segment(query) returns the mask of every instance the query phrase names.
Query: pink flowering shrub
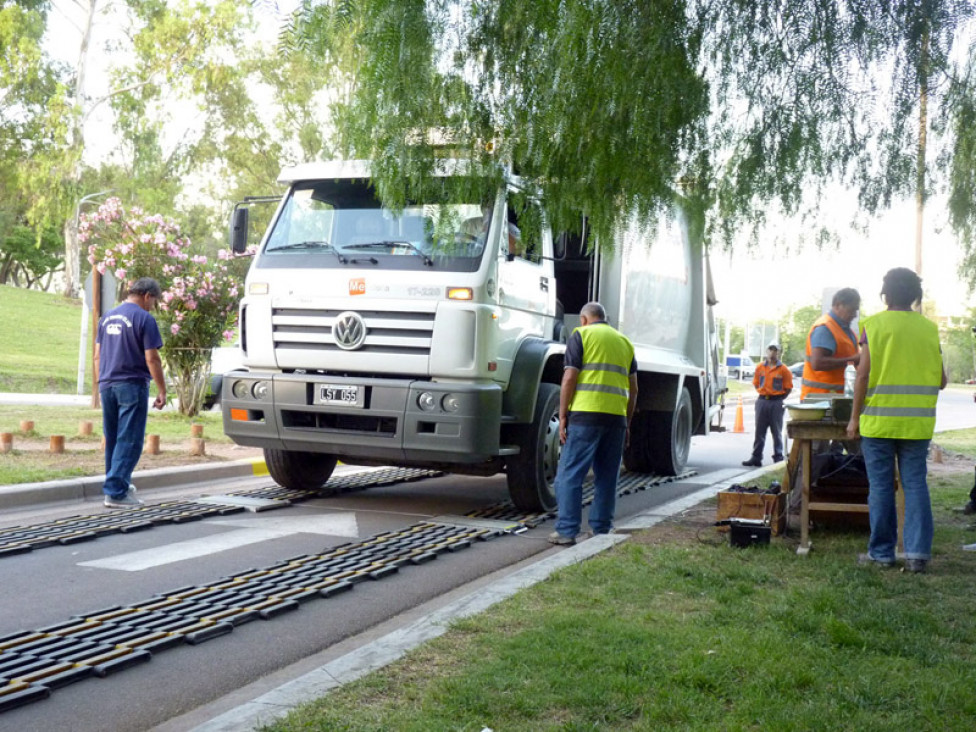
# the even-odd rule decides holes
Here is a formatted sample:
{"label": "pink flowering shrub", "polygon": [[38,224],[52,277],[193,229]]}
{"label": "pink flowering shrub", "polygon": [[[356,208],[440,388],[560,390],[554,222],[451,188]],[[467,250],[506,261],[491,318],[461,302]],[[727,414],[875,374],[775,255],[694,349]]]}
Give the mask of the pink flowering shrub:
{"label": "pink flowering shrub", "polygon": [[191,251],[191,240],[181,235],[179,227],[173,220],[157,215],[147,215],[136,206],[125,210],[119,198],[110,198],[95,211],[82,217],[79,226],[79,240],[88,244],[88,261],[101,273],[111,271],[120,282],[120,300],[124,300],[127,284],[141,277],[152,277],[158,281],[163,291],[155,315],[165,342],[161,354],[176,389],[181,413],[193,416],[199,411],[207,386],[211,349],[230,338],[236,325],[240,293],[250,258],[221,250],[215,260]]}

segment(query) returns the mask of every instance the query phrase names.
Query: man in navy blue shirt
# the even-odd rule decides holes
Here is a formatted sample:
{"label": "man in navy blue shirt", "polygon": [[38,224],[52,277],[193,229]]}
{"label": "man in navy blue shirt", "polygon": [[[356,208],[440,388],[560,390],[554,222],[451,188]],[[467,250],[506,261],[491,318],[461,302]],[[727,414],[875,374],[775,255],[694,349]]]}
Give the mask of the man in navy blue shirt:
{"label": "man in navy blue shirt", "polygon": [[162,347],[162,340],[156,321],[149,312],[161,297],[160,285],[153,278],[141,278],[130,285],[127,300],[107,313],[100,321],[95,346],[95,369],[99,376],[99,390],[102,403],[106,474],[103,490],[105,507],[126,508],[142,505],[142,501],[135,497],[135,487],[130,484],[131,475],[141,456],[144,441],[148,410],[149,382],[150,378],[156,383],[157,393],[153,406],[161,410],[166,402],[166,387],[158,349]]}

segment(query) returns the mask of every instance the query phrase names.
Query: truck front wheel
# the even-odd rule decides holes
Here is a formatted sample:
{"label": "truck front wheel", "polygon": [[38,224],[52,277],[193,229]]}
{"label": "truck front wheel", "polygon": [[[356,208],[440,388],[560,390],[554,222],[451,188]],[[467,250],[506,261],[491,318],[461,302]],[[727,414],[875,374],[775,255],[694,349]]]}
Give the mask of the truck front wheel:
{"label": "truck front wheel", "polygon": [[642,411],[635,414],[631,422],[630,443],[624,453],[624,464],[626,469],[634,472],[667,475],[676,475],[686,466],[690,450],[693,413],[690,394],[687,388],[683,388],[674,412],[654,411]]}
{"label": "truck front wheel", "polygon": [[517,509],[528,512],[546,512],[556,509],[555,480],[560,451],[559,430],[559,386],[549,383],[541,383],[539,388],[533,421],[530,425],[520,425],[514,428],[512,433],[515,443],[521,448],[519,453],[508,458],[506,467],[508,487],[511,498]]}
{"label": "truck front wheel", "polygon": [[337,464],[337,458],[326,454],[278,450],[264,448],[265,460],[269,473],[276,483],[291,490],[312,491],[318,490],[328,481]]}

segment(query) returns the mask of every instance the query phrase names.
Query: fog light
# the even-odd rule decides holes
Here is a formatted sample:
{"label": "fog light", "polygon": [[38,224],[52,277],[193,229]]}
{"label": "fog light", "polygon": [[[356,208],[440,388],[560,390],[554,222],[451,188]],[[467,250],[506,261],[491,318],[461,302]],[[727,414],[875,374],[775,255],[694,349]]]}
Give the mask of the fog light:
{"label": "fog light", "polygon": [[249,383],[245,381],[236,381],[232,387],[232,393],[235,398],[240,399],[247,399],[251,396]]}
{"label": "fog light", "polygon": [[436,397],[431,392],[422,392],[418,398],[418,405],[422,411],[432,411],[436,409],[437,403]]}
{"label": "fog light", "polygon": [[446,412],[453,413],[459,411],[461,405],[459,396],[454,394],[448,393],[442,399],[441,403],[442,407]]}
{"label": "fog light", "polygon": [[268,396],[269,384],[265,381],[258,381],[252,386],[251,392],[255,399],[263,400]]}

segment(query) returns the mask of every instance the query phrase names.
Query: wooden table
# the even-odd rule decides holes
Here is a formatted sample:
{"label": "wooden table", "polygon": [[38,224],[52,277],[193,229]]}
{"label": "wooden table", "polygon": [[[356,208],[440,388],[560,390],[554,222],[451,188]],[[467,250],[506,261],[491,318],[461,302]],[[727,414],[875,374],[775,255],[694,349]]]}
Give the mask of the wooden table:
{"label": "wooden table", "polygon": [[[805,555],[809,553],[811,546],[809,539],[809,511],[826,511],[863,514],[868,513],[868,503],[844,503],[829,501],[810,501],[812,461],[812,442],[817,441],[829,441],[834,440],[849,441],[846,431],[847,422],[837,422],[829,420],[811,421],[791,421],[787,423],[787,434],[794,442],[787,468],[787,475],[791,475],[798,455],[802,461],[802,470],[801,483],[802,495],[800,519],[801,529],[801,541],[796,554]],[[903,549],[902,529],[904,522],[904,495],[898,488],[898,481],[896,476],[896,503],[899,516],[898,545],[899,550]]]}

